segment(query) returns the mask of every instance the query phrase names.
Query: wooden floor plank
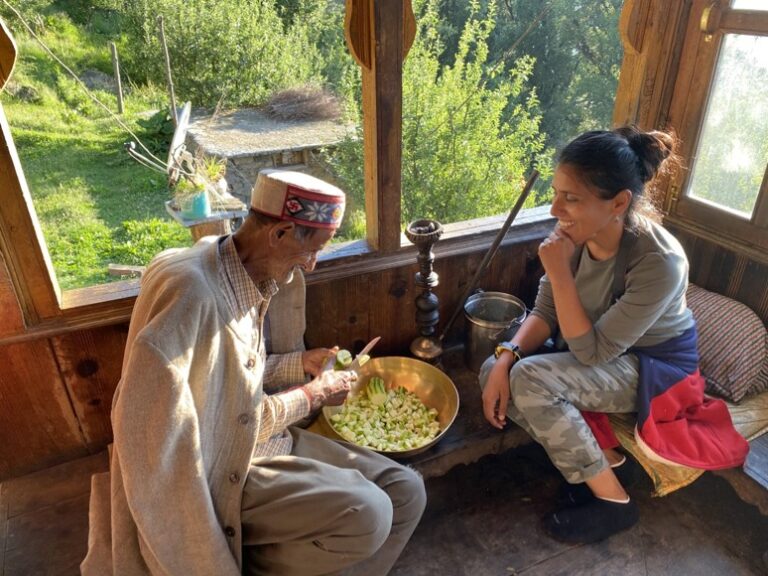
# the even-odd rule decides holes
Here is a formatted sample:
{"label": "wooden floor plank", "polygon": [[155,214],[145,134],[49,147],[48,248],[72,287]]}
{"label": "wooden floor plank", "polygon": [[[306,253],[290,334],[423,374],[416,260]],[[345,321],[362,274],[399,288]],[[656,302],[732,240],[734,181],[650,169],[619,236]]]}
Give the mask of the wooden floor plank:
{"label": "wooden floor plank", "polygon": [[762,558],[768,541],[768,520],[753,507],[743,503],[724,479],[706,474],[690,486],[663,498],[650,498],[651,482],[640,473],[629,490],[640,506],[640,522],[629,530],[594,545],[572,547],[551,540],[541,530],[541,517],[553,508],[553,496],[562,480],[540,447],[528,445],[500,455],[489,456],[470,466],[458,466],[445,476],[427,481],[428,505],[425,515],[390,576],[432,576],[439,573],[457,576],[549,576],[553,575],[590,576],[613,574],[624,576],[673,576],[679,574],[693,574],[705,576],[764,574],[767,567]]}
{"label": "wooden floor plank", "polygon": [[4,482],[5,497],[8,503],[8,517],[12,519],[19,515],[42,509],[60,502],[90,492],[90,478],[92,474],[108,469],[107,451],[97,454],[62,464],[22,477]]}
{"label": "wooden floor plank", "polygon": [[85,556],[87,549],[88,517],[88,493],[43,509],[25,513],[9,519],[5,563],[5,576],[60,576],[79,574],[78,566]]}
{"label": "wooden floor plank", "polygon": [[[488,456],[469,466],[459,465],[446,475],[428,480],[428,510],[391,576],[432,576],[439,573],[454,576],[546,575],[559,574],[579,576],[607,574],[662,576],[677,574],[758,574],[764,567],[760,556],[768,539],[768,520],[754,509],[739,500],[725,481],[707,474],[692,485],[665,498],[650,498],[650,484],[630,489],[641,508],[641,524],[605,542],[590,546],[571,547],[551,540],[542,533],[539,519],[551,508],[553,496],[561,479],[538,445],[527,445],[500,455]],[[86,551],[88,495],[81,496],[9,517],[4,576],[75,575]],[[92,465],[87,462],[70,470],[73,475],[90,476]],[[8,503],[4,484],[0,486],[0,503]]]}

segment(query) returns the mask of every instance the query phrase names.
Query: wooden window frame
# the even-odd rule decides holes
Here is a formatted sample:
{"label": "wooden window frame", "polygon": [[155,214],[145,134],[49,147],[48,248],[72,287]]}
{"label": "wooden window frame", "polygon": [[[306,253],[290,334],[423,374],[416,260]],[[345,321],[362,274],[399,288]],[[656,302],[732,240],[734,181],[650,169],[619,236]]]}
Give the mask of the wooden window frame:
{"label": "wooden window frame", "polygon": [[20,339],[64,330],[94,326],[129,318],[138,287],[138,281],[127,281],[62,292],[58,284],[43,235],[4,111],[0,104],[0,177],[5,185],[0,192],[0,254],[13,287],[24,324],[13,335]]}
{"label": "wooden window frame", "polygon": [[768,11],[732,10],[729,0],[693,0],[687,22],[680,60],[680,67],[670,105],[669,124],[675,128],[681,141],[681,155],[685,160],[688,169],[680,170],[670,181],[667,199],[668,221],[698,235],[762,261],[768,261],[768,167],[766,168],[752,217],[747,220],[709,203],[684,194],[688,187],[695,154],[698,146],[722,42],[727,34],[743,34],[768,36]]}
{"label": "wooden window frame", "polygon": [[[391,0],[387,2],[359,1],[368,4],[375,33],[371,38],[372,66],[363,69],[365,183],[367,240],[332,246],[322,254],[317,270],[307,277],[308,285],[416,262],[416,250],[402,234],[400,224],[401,188],[400,161],[403,39],[404,35],[404,11],[410,8],[410,0]],[[0,169],[8,185],[0,193],[0,278],[4,263],[21,310],[24,325],[9,329],[0,322],[0,343],[5,344],[78,330],[128,321],[139,289],[139,280],[121,281],[65,291],[59,287],[4,111],[0,103]],[[447,225],[438,253],[446,256],[480,251],[489,247],[506,216],[502,215]],[[552,220],[546,207],[522,212],[515,226],[514,242],[545,236]]]}

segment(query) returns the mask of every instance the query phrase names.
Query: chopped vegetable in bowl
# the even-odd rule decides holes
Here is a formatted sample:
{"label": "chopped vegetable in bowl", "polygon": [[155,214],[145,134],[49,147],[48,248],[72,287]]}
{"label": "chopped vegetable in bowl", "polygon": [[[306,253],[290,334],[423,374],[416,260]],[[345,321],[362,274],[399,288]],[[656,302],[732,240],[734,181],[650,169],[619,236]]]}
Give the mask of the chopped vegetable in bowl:
{"label": "chopped vegetable in bowl", "polygon": [[[459,395],[455,385],[447,375],[433,365],[413,358],[391,356],[372,359],[360,367],[358,380],[352,384],[347,400],[348,406],[323,406],[318,428],[319,433],[366,447],[396,459],[409,458],[430,449],[448,433],[457,416],[459,408]],[[417,417],[411,418],[410,410],[403,424],[395,427],[393,434],[400,432],[399,444],[391,439],[384,441],[381,449],[365,439],[365,434],[360,435],[361,441],[356,440],[356,435],[349,433],[345,436],[340,430],[345,424],[350,431],[354,430],[345,419],[341,425],[335,416],[354,407],[359,411],[363,409],[357,404],[364,399],[370,403],[368,387],[374,389],[370,394],[380,392],[376,377],[382,380],[385,395],[383,405],[376,408],[388,407],[386,411],[389,416],[390,393],[396,398],[407,393],[424,405],[423,410],[436,410],[437,430],[436,434],[425,434],[422,441],[402,441],[403,432],[415,435],[408,425],[416,427]],[[361,417],[358,413],[354,418],[368,423],[368,428],[376,428],[381,419],[377,412],[369,405],[371,413],[368,417]],[[364,423],[357,422],[355,426],[364,427]],[[435,419],[432,413],[429,421]],[[401,406],[393,410],[398,411]]]}
{"label": "chopped vegetable in bowl", "polygon": [[364,393],[348,398],[341,411],[331,416],[330,422],[337,433],[347,440],[356,444],[377,450],[389,452],[408,450],[418,448],[428,443],[440,433],[437,410],[426,407],[416,395],[402,387],[387,391],[382,378],[375,376],[370,379]]}

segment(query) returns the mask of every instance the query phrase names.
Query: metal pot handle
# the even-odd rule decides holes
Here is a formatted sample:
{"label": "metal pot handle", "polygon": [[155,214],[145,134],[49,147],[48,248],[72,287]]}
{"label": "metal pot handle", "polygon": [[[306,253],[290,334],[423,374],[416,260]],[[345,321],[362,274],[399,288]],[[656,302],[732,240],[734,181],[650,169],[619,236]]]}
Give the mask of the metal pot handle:
{"label": "metal pot handle", "polygon": [[[506,326],[501,329],[492,336],[487,337],[495,343],[499,336],[508,330],[516,324],[521,327],[522,322],[515,318]],[[526,315],[527,318],[527,312]]]}

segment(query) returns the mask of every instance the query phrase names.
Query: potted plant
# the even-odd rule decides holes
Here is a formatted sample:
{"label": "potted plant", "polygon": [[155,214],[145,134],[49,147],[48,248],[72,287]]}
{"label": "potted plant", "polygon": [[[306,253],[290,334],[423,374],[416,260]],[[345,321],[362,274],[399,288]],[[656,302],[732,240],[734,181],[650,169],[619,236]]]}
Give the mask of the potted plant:
{"label": "potted plant", "polygon": [[180,178],[174,190],[174,200],[180,211],[182,217],[193,220],[206,218],[211,215],[211,209],[210,200],[205,181],[197,176]]}
{"label": "potted plant", "polygon": [[218,158],[214,156],[204,156],[196,161],[197,171],[202,174],[203,178],[213,186],[220,193],[226,193],[228,188],[227,183],[224,177],[226,172],[226,160]]}

